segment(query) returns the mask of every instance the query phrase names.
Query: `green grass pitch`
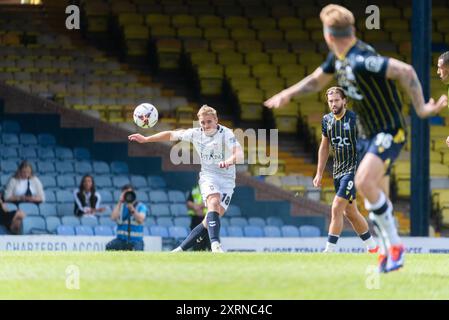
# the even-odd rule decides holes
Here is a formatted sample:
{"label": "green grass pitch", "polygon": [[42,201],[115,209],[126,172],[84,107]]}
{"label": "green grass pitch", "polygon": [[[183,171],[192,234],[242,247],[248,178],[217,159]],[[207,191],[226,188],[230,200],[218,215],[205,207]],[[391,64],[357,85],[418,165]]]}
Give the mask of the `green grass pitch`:
{"label": "green grass pitch", "polygon": [[[405,268],[399,271],[379,275],[375,273],[377,256],[365,254],[316,254],[248,253],[213,254],[209,253],[155,253],[33,252],[0,252],[0,299],[187,299],[326,299],[449,299],[449,264],[448,255],[407,254]],[[76,286],[76,270],[79,270],[79,289],[68,289],[67,284],[71,287]]]}

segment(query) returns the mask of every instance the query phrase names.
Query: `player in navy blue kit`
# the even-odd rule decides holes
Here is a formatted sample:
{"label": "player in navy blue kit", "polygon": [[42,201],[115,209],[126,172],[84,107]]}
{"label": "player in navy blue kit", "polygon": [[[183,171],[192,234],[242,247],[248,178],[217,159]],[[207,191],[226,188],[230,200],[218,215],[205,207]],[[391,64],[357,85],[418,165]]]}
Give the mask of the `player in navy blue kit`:
{"label": "player in navy blue kit", "polygon": [[393,207],[382,187],[383,176],[388,175],[392,165],[406,141],[406,126],[402,112],[402,104],[394,81],[398,82],[410,98],[418,116],[424,118],[434,115],[447,106],[447,96],[442,95],[436,103],[432,98],[426,103],[423,96],[421,84],[412,66],[393,58],[381,56],[369,45],[357,39],[355,35],[355,20],[352,12],[339,5],[331,4],[323,8],[320,14],[320,18],[323,24],[323,34],[330,51],[326,61],[311,74],[296,84],[284,90],[264,102],[268,108],[277,108],[288,103],[294,95],[304,95],[322,90],[335,76],[339,86],[343,88],[345,94],[353,100],[353,109],[358,115],[369,142],[368,150],[358,167],[355,178],[355,184],[358,190],[365,199],[365,206],[370,212],[369,216],[384,245],[379,257],[379,271],[388,272],[403,267],[405,249],[398,235],[393,216]]}
{"label": "player in navy blue kit", "polygon": [[334,153],[333,168],[333,175],[336,194],[332,204],[332,211],[327,244],[324,252],[334,252],[338,240],[343,228],[343,219],[344,215],[348,219],[359,236],[366,245],[368,252],[373,253],[378,252],[378,247],[370,234],[367,222],[357,209],[356,200],[356,189],[354,185],[354,178],[357,165],[357,133],[356,114],[352,111],[346,109],[347,100],[343,89],[339,87],[331,87],[326,92],[326,98],[331,112],[323,116],[322,123],[322,138],[318,155],[318,164],[317,173],[313,181],[314,187],[320,187],[323,174],[329,154],[329,145],[331,145]]}

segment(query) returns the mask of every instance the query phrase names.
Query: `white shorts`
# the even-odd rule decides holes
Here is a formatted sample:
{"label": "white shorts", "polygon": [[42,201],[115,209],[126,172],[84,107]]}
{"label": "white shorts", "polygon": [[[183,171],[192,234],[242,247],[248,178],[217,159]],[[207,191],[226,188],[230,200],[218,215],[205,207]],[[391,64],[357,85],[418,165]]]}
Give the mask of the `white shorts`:
{"label": "white shorts", "polygon": [[207,197],[211,194],[218,193],[220,194],[220,205],[226,210],[230,204],[234,189],[235,185],[235,179],[230,180],[224,179],[220,181],[204,176],[199,179],[199,184],[203,200],[206,206],[206,201]]}

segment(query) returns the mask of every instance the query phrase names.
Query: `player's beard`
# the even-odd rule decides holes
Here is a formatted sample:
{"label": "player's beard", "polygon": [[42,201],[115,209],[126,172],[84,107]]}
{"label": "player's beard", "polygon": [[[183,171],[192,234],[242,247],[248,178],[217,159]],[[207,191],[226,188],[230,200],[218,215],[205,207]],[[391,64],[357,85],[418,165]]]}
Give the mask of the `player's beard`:
{"label": "player's beard", "polygon": [[336,108],[334,112],[334,108],[332,108],[332,111],[334,115],[339,116],[341,115],[343,111],[344,105],[340,105],[342,106]]}

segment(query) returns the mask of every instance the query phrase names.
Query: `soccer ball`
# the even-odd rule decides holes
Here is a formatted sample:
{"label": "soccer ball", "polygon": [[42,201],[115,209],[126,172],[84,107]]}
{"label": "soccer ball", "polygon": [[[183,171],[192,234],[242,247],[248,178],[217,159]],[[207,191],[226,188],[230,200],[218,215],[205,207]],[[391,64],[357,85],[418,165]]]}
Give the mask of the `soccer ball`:
{"label": "soccer ball", "polygon": [[136,107],[133,114],[133,118],[136,125],[142,128],[148,128],[152,127],[157,123],[158,119],[158,111],[156,107],[149,103],[142,103]]}

